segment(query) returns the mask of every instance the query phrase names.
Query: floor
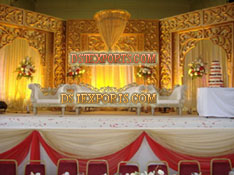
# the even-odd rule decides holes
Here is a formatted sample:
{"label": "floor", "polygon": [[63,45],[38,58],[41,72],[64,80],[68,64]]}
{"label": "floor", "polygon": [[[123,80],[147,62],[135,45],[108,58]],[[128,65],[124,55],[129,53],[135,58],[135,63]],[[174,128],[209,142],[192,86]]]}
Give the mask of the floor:
{"label": "floor", "polygon": [[137,116],[135,112],[123,111],[99,111],[83,112],[79,115],[75,115],[75,112],[67,112],[62,117],[59,111],[39,111],[38,115],[34,115],[31,113],[10,113],[0,114],[0,129],[55,129],[59,128],[64,129],[130,129],[172,129],[176,128],[181,129],[187,129],[195,128],[199,129],[204,128],[204,129],[215,128],[234,128],[234,119],[226,118],[209,118],[201,117],[197,115],[193,115],[183,114],[181,117],[174,112],[166,113],[156,112],[154,116],[149,113],[142,112],[140,116]]}

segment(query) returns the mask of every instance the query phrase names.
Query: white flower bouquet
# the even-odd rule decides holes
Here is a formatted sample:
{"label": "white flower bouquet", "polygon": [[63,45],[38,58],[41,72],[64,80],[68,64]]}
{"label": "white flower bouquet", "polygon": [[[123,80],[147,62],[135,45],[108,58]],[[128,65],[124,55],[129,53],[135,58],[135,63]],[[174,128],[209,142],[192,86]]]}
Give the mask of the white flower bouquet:
{"label": "white flower bouquet", "polygon": [[35,66],[33,64],[31,60],[31,58],[27,57],[20,63],[20,64],[16,69],[17,74],[18,72],[17,77],[17,79],[21,79],[23,77],[27,78],[31,80],[33,79],[33,73],[35,73],[36,69],[35,71]]}
{"label": "white flower bouquet", "polygon": [[201,77],[205,74],[206,74],[204,63],[200,60],[202,59],[197,59],[199,60],[195,60],[189,64],[188,63],[189,68],[188,73],[191,78],[192,76],[192,79],[199,77]]}
{"label": "white flower bouquet", "polygon": [[84,74],[85,73],[85,69],[82,69],[82,67],[77,66],[73,66],[69,68],[67,75],[68,77],[72,77],[74,79],[77,77],[81,77],[83,73]]}

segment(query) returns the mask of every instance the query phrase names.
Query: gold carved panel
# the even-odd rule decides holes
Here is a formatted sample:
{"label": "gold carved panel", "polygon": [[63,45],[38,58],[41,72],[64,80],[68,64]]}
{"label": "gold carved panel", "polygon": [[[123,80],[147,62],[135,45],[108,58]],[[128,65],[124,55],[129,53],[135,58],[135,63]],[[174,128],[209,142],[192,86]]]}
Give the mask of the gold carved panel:
{"label": "gold carved panel", "polygon": [[230,3],[230,4],[225,5],[211,8],[203,10],[203,24],[206,25],[221,23],[226,22],[233,21],[234,19],[234,3]]}
{"label": "gold carved panel", "polygon": [[[223,47],[227,54],[229,60],[232,59],[233,61],[233,49],[232,51],[233,43],[233,39],[232,34],[233,30],[230,25],[226,26],[225,22],[234,21],[234,3],[230,3],[225,5],[197,11],[179,15],[173,17],[167,18],[160,20],[160,76],[161,80],[160,81],[162,87],[167,88],[171,88],[175,83],[173,79],[179,79],[177,78],[173,78],[173,63],[177,57],[175,51],[178,48],[173,48],[174,44],[175,45],[180,45],[179,51],[180,65],[183,61],[182,60],[188,49],[194,47],[197,41],[203,38],[209,38],[215,43]],[[174,40],[173,37],[177,32],[183,32],[184,30],[187,34],[181,34],[178,40]],[[220,27],[210,26],[211,24],[220,25],[224,25],[224,27]],[[179,44],[174,43],[179,42]]]}
{"label": "gold carved panel", "polygon": [[[129,20],[126,26],[124,33],[114,47],[114,50],[131,51],[159,51],[159,24],[158,20]],[[106,50],[105,45],[100,36],[95,22],[94,20],[67,20],[67,55],[72,51],[97,50],[96,51]],[[157,65],[156,70],[157,81],[159,78],[159,68]],[[158,87],[158,80],[156,85]]]}
{"label": "gold carved panel", "polygon": [[[43,60],[45,60],[45,55],[42,54],[45,50],[42,45],[40,49],[38,43],[44,41],[40,37],[39,33],[42,31],[47,32],[52,32],[54,37],[53,38],[53,50],[54,50],[51,63],[53,63],[53,80],[52,85],[57,86],[62,83],[65,83],[65,68],[66,60],[65,62],[66,53],[65,55],[66,50],[65,29],[65,22],[62,20],[57,18],[42,14],[30,11],[9,6],[0,4],[0,20],[1,26],[8,24],[14,25],[18,27],[18,29],[15,29],[15,32],[18,32],[18,35],[24,35],[23,37],[27,39],[28,38],[31,46],[37,49],[42,56]],[[12,38],[4,38],[3,44],[4,46],[4,42],[10,41],[12,39],[16,36],[14,35],[8,35],[14,37]],[[30,30],[26,30],[25,27],[29,29]],[[21,37],[23,36],[18,36]]]}
{"label": "gold carved panel", "polygon": [[191,49],[195,47],[198,41],[205,39],[209,39],[215,44],[223,48],[226,53],[228,62],[228,71],[230,76],[232,70],[231,66],[232,62],[232,58],[233,52],[232,54],[233,43],[232,38],[233,40],[233,25],[234,24],[230,23],[229,24],[221,25],[214,26],[190,31],[182,32],[179,33],[179,66],[180,66],[179,70],[180,74],[174,73],[178,76],[183,74],[184,60],[186,55]]}
{"label": "gold carved panel", "polygon": [[28,41],[30,46],[38,50],[42,60],[42,63],[45,67],[45,59],[46,55],[45,50],[45,46],[46,38],[45,33],[41,32],[41,31],[25,29],[23,28],[19,28],[7,26],[2,25],[1,27],[0,25],[0,49],[11,42],[18,37],[18,38],[22,38],[27,40]]}
{"label": "gold carved panel", "polygon": [[14,7],[4,5],[0,5],[0,20],[7,23],[19,25],[23,25],[24,19],[23,21],[24,11],[23,9],[19,9]]}
{"label": "gold carved panel", "polygon": [[[123,34],[115,45],[114,44],[113,50],[120,51],[136,51],[143,50],[144,46],[144,36],[141,34]],[[105,50],[107,49],[102,39],[101,38],[100,34],[85,34],[81,35],[83,45],[81,46],[82,50],[87,50],[100,51]]]}
{"label": "gold carved panel", "polygon": [[214,44],[218,45],[224,49],[227,55],[227,58],[229,62],[231,61],[232,49],[233,45],[232,41],[232,37],[233,25],[231,24],[227,24],[225,25],[217,26],[201,29],[191,31],[183,32],[179,34],[179,44],[180,62],[180,66],[183,67],[185,56],[190,50],[196,46],[196,44],[199,40],[206,39],[210,39]]}

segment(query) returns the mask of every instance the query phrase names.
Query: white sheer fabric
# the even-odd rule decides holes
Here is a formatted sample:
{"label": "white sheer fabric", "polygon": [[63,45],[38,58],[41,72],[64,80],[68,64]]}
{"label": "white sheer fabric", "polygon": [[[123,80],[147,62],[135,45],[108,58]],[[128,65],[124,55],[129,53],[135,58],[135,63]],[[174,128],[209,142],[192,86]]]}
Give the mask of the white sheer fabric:
{"label": "white sheer fabric", "polygon": [[106,66],[96,65],[98,66],[93,66],[91,70],[92,71],[92,75],[91,80],[92,80],[91,85],[98,88],[108,86],[119,88],[121,88],[136,81],[135,73],[134,70],[134,66],[119,65],[121,66],[116,65],[112,66],[113,65],[104,65]]}
{"label": "white sheer fabric", "polygon": [[16,69],[19,65],[22,60],[28,56],[32,58],[32,61],[36,68],[36,72],[33,76],[33,80],[32,82],[37,83],[41,84],[41,71],[40,56],[38,52],[34,49],[30,47],[27,41],[23,39],[15,39],[14,41],[0,50],[0,100],[6,101],[8,104],[10,108],[20,109],[21,108],[26,104],[29,99],[30,95],[30,90],[28,89],[28,85],[31,81],[25,78],[19,79],[21,80],[16,80],[17,74]]}
{"label": "white sheer fabric", "polygon": [[[184,67],[183,84],[185,84],[187,88],[186,93],[186,101],[185,106],[187,109],[191,109],[196,110],[196,105],[197,105],[196,101],[197,93],[197,88],[202,87],[206,87],[208,86],[208,82],[211,62],[214,60],[219,60],[221,65],[223,75],[224,85],[226,87],[228,86],[227,65],[227,59],[225,51],[219,46],[212,43],[212,41],[208,40],[202,40],[197,43],[195,48],[191,49],[186,55],[184,63]],[[188,68],[189,70],[188,64],[195,60],[196,59],[201,59],[206,65],[205,64],[206,72],[208,74],[205,75],[201,78],[192,79],[188,74]]]}
{"label": "white sheer fabric", "polygon": [[[64,129],[55,129],[53,130],[41,130],[40,133],[46,142],[48,144],[55,150],[70,157],[72,155],[79,158],[90,159],[110,155],[124,148],[135,140],[143,131],[139,130],[99,130],[80,129],[76,130]],[[203,157],[218,156],[230,154],[233,154],[234,150],[234,129],[231,128],[227,129],[192,129],[180,129],[160,129],[148,130],[147,133],[159,144],[176,152],[189,155]],[[22,141],[23,141],[32,130],[0,130],[0,143],[5,143],[1,145],[1,153],[10,149]]]}
{"label": "white sheer fabric", "polygon": [[141,131],[131,130],[45,130],[40,132],[41,133],[46,142],[53,148],[59,152],[63,154],[68,153],[68,156],[74,155],[77,157],[84,159],[100,157],[115,153],[117,151],[122,149],[134,141],[141,133]]}

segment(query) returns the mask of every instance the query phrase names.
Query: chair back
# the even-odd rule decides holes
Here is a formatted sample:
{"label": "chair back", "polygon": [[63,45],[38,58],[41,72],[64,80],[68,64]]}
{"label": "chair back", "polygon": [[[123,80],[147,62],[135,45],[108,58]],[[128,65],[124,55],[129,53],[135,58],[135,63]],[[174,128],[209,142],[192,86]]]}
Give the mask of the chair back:
{"label": "chair back", "polygon": [[172,100],[179,100],[183,99],[184,94],[183,96],[184,92],[184,85],[180,85],[182,86],[176,86],[173,91],[169,98]]}
{"label": "chair back", "polygon": [[152,161],[154,162],[149,162],[147,165],[147,173],[153,172],[157,173],[160,169],[161,170],[163,171],[165,175],[169,175],[169,171],[168,164],[166,161]]}
{"label": "chair back", "polygon": [[16,160],[10,159],[0,159],[0,175],[17,175],[17,164]]}
{"label": "chair back", "polygon": [[200,167],[200,163],[198,161],[194,160],[183,160],[181,161],[180,161],[178,165],[178,169],[179,175],[192,175],[190,174],[197,172],[195,173],[200,173],[201,171]]}
{"label": "chair back", "polygon": [[86,175],[102,175],[106,174],[109,175],[109,169],[108,162],[105,160],[90,160],[87,162],[86,171]]}
{"label": "chair back", "polygon": [[117,173],[120,174],[126,175],[125,174],[127,173],[132,174],[130,173],[139,172],[139,164],[136,162],[125,161],[121,161],[120,163],[119,161]]}
{"label": "chair back", "polygon": [[210,168],[211,166],[210,174],[213,175],[228,175],[232,168],[231,162],[230,159],[226,159],[216,158],[217,159],[213,159],[211,160],[211,164]]}
{"label": "chair back", "polygon": [[44,164],[40,162],[42,161],[39,160],[30,160],[28,164],[26,164],[25,169],[25,175],[30,175],[32,171],[34,174],[39,173],[41,174],[39,175],[46,175],[46,168]]}
{"label": "chair back", "polygon": [[77,174],[79,171],[79,167],[78,160],[76,159],[68,159],[62,158],[64,159],[59,159],[57,165],[57,175],[61,175],[65,173],[66,172],[67,172],[71,175],[77,175]]}

